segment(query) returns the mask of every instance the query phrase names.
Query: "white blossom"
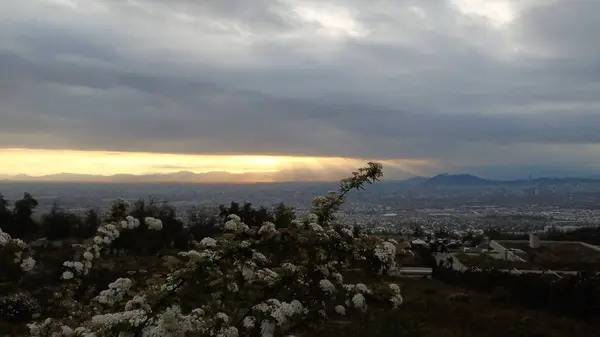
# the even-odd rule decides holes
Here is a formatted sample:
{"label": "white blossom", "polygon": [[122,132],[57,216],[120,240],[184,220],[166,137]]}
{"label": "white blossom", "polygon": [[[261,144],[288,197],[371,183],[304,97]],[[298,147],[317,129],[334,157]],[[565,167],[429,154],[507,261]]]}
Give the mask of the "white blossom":
{"label": "white blossom", "polygon": [[354,233],[353,233],[352,229],[348,228],[342,228],[341,231],[348,236],[352,238],[354,237]]}
{"label": "white blossom", "polygon": [[272,234],[277,233],[277,232],[276,228],[274,224],[270,222],[265,222],[261,227],[258,232],[258,234],[264,235],[268,235]]}
{"label": "white blossom", "polygon": [[93,260],[94,256],[94,254],[89,251],[86,251],[83,255],[84,259],[89,261]]}
{"label": "white blossom", "polygon": [[335,272],[337,273],[332,273],[331,276],[337,283],[343,283],[343,276],[339,273]]}
{"label": "white blossom", "polygon": [[392,296],[390,300],[392,304],[393,308],[396,308],[400,306],[403,302],[403,297],[400,295],[402,294],[397,293]]}
{"label": "white blossom", "polygon": [[74,276],[74,274],[70,271],[64,271],[62,274],[61,278],[65,280],[69,280],[73,278]]}
{"label": "white blossom", "polygon": [[366,309],[366,300],[362,293],[356,293],[352,298],[352,304],[353,304],[355,308],[362,309],[362,310]]}
{"label": "white blossom", "polygon": [[250,329],[254,327],[256,324],[256,318],[255,318],[252,316],[246,316],[243,321],[242,324],[246,329]]}
{"label": "white blossom", "polygon": [[230,214],[228,217],[228,219],[239,222],[241,221],[241,218],[235,214]]}
{"label": "white blossom", "polygon": [[209,237],[205,237],[207,238],[203,238],[200,242],[200,245],[206,247],[214,247],[217,245],[217,241],[214,239]]}
{"label": "white blossom", "polygon": [[23,271],[28,272],[32,270],[35,266],[36,265],[36,261],[31,257],[27,257],[29,258],[24,259],[20,265],[20,266]]}
{"label": "white blossom", "polygon": [[[310,213],[301,221],[293,221],[293,226],[282,231],[277,241],[271,240],[278,231],[273,223],[264,222],[258,230],[251,229],[236,215],[230,214],[222,230],[229,233],[221,238],[203,238],[193,250],[178,253],[180,263],[172,264],[166,272],[154,272],[138,284],[127,278],[119,278],[98,294],[92,303],[79,303],[65,297],[74,314],[56,321],[42,319],[29,325],[31,336],[58,336],[95,337],[115,334],[119,337],[133,337],[136,330],[142,337],[183,337],[189,335],[228,337],[240,337],[240,332],[234,325],[244,314],[241,324],[243,335],[259,335],[266,337],[286,335],[290,327],[318,313],[327,320],[328,314],[345,315],[352,307],[364,312],[377,290],[384,290],[394,308],[402,303],[399,286],[389,284],[391,292],[380,288],[371,289],[364,283],[344,285],[341,270],[358,267],[355,263],[373,254],[386,265],[394,264],[396,250],[394,242],[363,235],[354,238],[351,228],[342,229],[339,233],[319,218],[328,219],[327,207],[336,206],[336,199],[340,194],[333,193],[325,197],[316,199],[314,211],[320,215]],[[100,226],[92,243],[81,246],[70,261],[65,261],[61,279],[68,280],[86,273],[96,266],[106,263],[101,255],[102,249],[118,248],[112,244],[128,231],[140,227],[140,221],[128,215],[123,219]],[[200,286],[214,289],[205,298],[202,306],[186,313],[179,307],[185,296]],[[259,296],[281,290],[282,296],[310,294],[305,304],[295,299],[288,302],[280,298],[261,299]],[[66,282],[53,296],[58,300],[86,282]],[[22,266],[31,265],[29,250],[20,249],[14,256]],[[147,217],[141,222],[150,230],[161,230],[164,224],[158,219]],[[13,244],[11,237],[0,231],[0,245]],[[312,299],[312,291],[317,287],[324,292],[323,298]],[[345,297],[345,305],[336,305],[337,296]],[[14,247],[25,246],[16,240]],[[250,311],[240,313],[235,307]],[[123,204],[121,208],[126,211],[129,205]],[[136,271],[130,270],[127,275],[135,275]],[[262,287],[269,287],[278,286],[260,291]],[[135,269],[146,265],[141,263]],[[127,215],[120,212],[119,217]]]}
{"label": "white blossom", "polygon": [[336,290],[334,284],[330,281],[326,279],[322,279],[319,283],[320,288],[326,293],[331,294],[335,293]]}
{"label": "white blossom", "polygon": [[148,229],[154,230],[158,230],[157,231],[162,229],[163,225],[161,220],[153,218],[154,217],[147,217],[144,219],[144,223],[147,225]]}

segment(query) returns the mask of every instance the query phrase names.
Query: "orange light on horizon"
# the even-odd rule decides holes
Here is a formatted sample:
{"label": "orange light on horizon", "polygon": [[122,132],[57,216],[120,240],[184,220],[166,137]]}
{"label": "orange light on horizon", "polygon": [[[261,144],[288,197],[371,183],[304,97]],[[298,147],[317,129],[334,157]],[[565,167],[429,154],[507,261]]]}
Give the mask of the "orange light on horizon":
{"label": "orange light on horizon", "polygon": [[[365,165],[366,159],[334,157],[261,156],[257,155],[206,155],[130,152],[32,149],[20,148],[0,149],[0,174],[5,175],[25,174],[32,176],[40,176],[63,173],[98,175],[129,174],[141,175],[145,174],[168,173],[183,171],[198,173],[221,171],[232,173],[266,173],[287,170],[304,170],[314,174],[327,176],[327,172],[350,172]],[[380,162],[386,167],[401,169],[408,172],[413,171],[428,161],[421,160],[384,160]]]}

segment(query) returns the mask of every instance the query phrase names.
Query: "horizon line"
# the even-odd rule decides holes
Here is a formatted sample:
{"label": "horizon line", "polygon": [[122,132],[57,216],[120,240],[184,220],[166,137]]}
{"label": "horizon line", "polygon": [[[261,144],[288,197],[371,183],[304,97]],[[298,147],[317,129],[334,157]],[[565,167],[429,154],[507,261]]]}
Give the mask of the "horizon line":
{"label": "horizon line", "polygon": [[[214,184],[237,185],[271,184],[288,183],[322,183],[339,182],[343,177],[327,179],[317,179],[319,178],[292,180],[274,180],[238,181],[221,180],[209,181],[196,181],[176,180],[168,181],[157,179],[151,179],[139,181],[126,181],[104,180],[120,176],[136,178],[142,178],[152,176],[164,177],[180,173],[187,173],[200,176],[212,173],[218,173],[225,174],[229,176],[240,176],[256,174],[265,174],[283,172],[286,170],[253,171],[247,172],[231,172],[223,170],[216,171],[196,172],[183,170],[179,171],[155,173],[144,173],[140,174],[126,173],[119,173],[107,175],[63,172],[36,176],[25,174],[16,174],[12,175],[8,174],[0,175],[0,183],[52,183],[75,184],[92,184],[96,183],[111,184],[188,184],[207,185]],[[380,182],[405,182],[416,178],[420,178],[428,180],[440,176],[462,176],[466,175],[486,181],[495,182],[508,182],[531,181],[543,179],[571,179],[600,180],[600,176],[593,175],[585,176],[566,176],[562,177],[542,176],[534,178],[527,177],[508,179],[483,178],[479,176],[468,173],[442,173],[431,176],[413,176],[405,178],[387,179],[383,178]],[[44,180],[44,178],[61,175],[72,176],[73,180],[66,178],[63,180]],[[74,180],[79,176],[86,176],[91,179]],[[19,179],[19,177],[25,177],[28,179]],[[96,176],[99,180],[93,180]]]}

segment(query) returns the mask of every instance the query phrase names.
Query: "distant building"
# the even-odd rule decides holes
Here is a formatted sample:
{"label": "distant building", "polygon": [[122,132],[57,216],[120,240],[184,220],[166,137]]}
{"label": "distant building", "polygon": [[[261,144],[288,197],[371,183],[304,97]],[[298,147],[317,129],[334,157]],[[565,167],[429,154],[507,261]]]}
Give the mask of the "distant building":
{"label": "distant building", "polygon": [[540,244],[541,245],[539,233],[535,233],[531,232],[530,234],[529,232],[529,243],[530,247],[535,249],[540,248]]}

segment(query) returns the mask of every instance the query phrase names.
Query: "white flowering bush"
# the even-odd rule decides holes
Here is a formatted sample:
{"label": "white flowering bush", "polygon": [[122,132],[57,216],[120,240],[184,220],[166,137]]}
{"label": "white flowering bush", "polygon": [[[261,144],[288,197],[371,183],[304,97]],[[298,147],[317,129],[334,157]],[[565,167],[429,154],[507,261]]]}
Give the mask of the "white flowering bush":
{"label": "white flowering bush", "polygon": [[12,281],[19,281],[23,275],[32,271],[36,265],[36,261],[34,257],[34,252],[29,248],[25,242],[20,239],[12,238],[9,234],[4,232],[0,228],[0,279],[6,278]]}
{"label": "white flowering bush", "polygon": [[[102,289],[88,282],[95,269],[115,258],[108,254],[123,236],[134,231],[152,231],[159,235],[164,228],[162,221],[152,217],[138,219],[126,214],[128,206],[124,201],[113,207],[112,221],[98,228],[97,235],[87,244],[77,246],[71,259],[64,261],[57,290],[42,316],[27,324],[31,336],[220,336],[225,337],[306,335],[329,321],[351,320],[354,315],[362,315],[371,307],[397,308],[403,301],[399,286],[393,283],[374,286],[344,280],[346,271],[360,269],[374,272],[395,267],[396,246],[393,242],[362,234],[352,229],[332,225],[333,215],[343,203],[345,195],[353,189],[361,189],[364,184],[377,181],[382,174],[381,164],[369,163],[368,167],[361,169],[341,182],[340,190],[322,198],[315,198],[313,212],[283,228],[277,228],[273,223],[265,222],[259,227],[246,225],[238,216],[231,214],[220,227],[221,235],[203,238],[190,250],[177,252],[161,258],[160,268],[141,277],[132,277],[140,271],[133,270],[125,271]],[[35,269],[35,263],[28,260],[29,254],[21,255],[17,262],[23,271]],[[4,243],[18,244],[3,236]]]}

